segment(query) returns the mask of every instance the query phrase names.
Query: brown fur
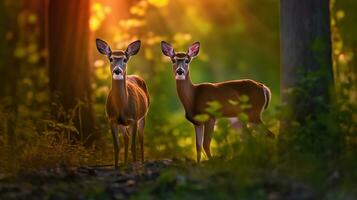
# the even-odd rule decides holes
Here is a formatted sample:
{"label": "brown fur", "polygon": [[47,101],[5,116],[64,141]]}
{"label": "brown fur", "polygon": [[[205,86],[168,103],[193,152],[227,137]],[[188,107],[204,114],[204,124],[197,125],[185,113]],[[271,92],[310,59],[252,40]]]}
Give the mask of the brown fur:
{"label": "brown fur", "polygon": [[107,114],[110,120],[124,126],[131,125],[135,121],[142,119],[147,114],[150,102],[148,91],[145,83],[143,79],[138,76],[134,75],[125,76],[124,80],[112,80],[112,87],[107,98],[106,109]]}
{"label": "brown fur", "polygon": [[194,117],[201,114],[209,114],[206,110],[208,102],[217,101],[223,106],[219,111],[222,115],[222,117],[237,117],[241,111],[238,106],[232,105],[229,100],[237,101],[238,103],[240,95],[245,95],[249,97],[249,103],[252,107],[244,111],[249,115],[249,121],[253,123],[261,123],[261,113],[264,109],[266,103],[263,89],[264,85],[255,81],[247,79],[221,82],[217,83],[210,83],[192,84],[189,74],[188,73],[185,80],[176,81],[178,94],[186,112],[186,118],[196,125],[204,124],[195,120]]}

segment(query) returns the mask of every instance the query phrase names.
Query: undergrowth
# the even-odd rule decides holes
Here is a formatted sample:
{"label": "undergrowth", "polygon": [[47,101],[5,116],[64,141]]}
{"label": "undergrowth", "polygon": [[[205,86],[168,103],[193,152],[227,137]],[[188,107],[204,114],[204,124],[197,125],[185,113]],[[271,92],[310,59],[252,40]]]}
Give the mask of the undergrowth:
{"label": "undergrowth", "polygon": [[[85,166],[90,165],[99,165],[111,163],[112,154],[111,150],[111,146],[106,143],[102,140],[97,141],[91,146],[85,146],[86,138],[79,137],[80,133],[74,125],[73,120],[78,116],[74,113],[82,103],[79,102],[75,109],[65,112],[61,105],[57,107],[59,119],[49,117],[46,119],[32,118],[34,119],[27,119],[25,126],[19,122],[25,117],[19,115],[17,119],[15,134],[15,138],[16,142],[14,144],[10,143],[10,135],[5,134],[0,134],[0,158],[0,171],[13,174],[22,173],[29,173],[36,170],[47,169],[59,167]],[[6,121],[8,117],[12,116],[8,113],[1,109],[0,116]],[[7,130],[6,123],[0,129],[5,133]],[[42,117],[47,116],[43,113]]]}

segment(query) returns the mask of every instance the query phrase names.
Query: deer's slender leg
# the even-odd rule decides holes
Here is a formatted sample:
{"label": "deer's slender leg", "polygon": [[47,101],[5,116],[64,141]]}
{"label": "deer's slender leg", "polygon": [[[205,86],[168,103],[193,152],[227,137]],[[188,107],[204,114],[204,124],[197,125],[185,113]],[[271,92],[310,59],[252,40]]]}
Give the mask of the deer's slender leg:
{"label": "deer's slender leg", "polygon": [[119,147],[120,149],[119,144],[118,131],[118,127],[117,125],[112,123],[111,126],[111,130],[113,138],[114,146],[114,157],[115,161],[114,165],[116,169],[118,169],[119,153]]}
{"label": "deer's slender leg", "polygon": [[212,137],[212,134],[214,130],[214,126],[216,121],[215,119],[211,119],[207,121],[204,126],[204,134],[203,147],[207,156],[210,158],[211,156],[210,146]]}
{"label": "deer's slender leg", "polygon": [[124,144],[124,161],[126,164],[128,160],[128,156],[129,140],[129,133],[127,127],[121,126],[119,126],[119,128],[123,136]]}
{"label": "deer's slender leg", "polygon": [[138,131],[140,146],[141,160],[143,164],[144,161],[144,132],[145,122],[145,118],[144,118],[140,120],[138,124]]}
{"label": "deer's slender leg", "polygon": [[138,126],[138,122],[136,121],[135,121],[132,126],[132,134],[131,149],[132,154],[133,158],[133,161],[136,161],[136,138]]}
{"label": "deer's slender leg", "polygon": [[196,148],[197,158],[197,162],[199,163],[201,159],[201,155],[203,139],[203,133],[204,125],[195,125],[196,141]]}

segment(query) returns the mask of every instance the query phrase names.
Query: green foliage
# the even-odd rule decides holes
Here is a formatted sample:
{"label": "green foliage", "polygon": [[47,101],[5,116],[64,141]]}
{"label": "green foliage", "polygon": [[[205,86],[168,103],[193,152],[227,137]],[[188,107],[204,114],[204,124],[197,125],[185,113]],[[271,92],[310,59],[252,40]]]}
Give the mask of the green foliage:
{"label": "green foliage", "polygon": [[[356,131],[357,123],[353,119],[355,118],[356,108],[355,103],[349,101],[349,97],[348,97],[342,93],[348,93],[352,84],[351,82],[340,86],[339,91],[335,92],[331,89],[330,93],[331,97],[316,94],[316,96],[310,96],[311,92],[318,88],[319,80],[324,77],[325,72],[315,72],[306,74],[299,87],[292,88],[288,91],[292,99],[296,99],[295,104],[294,113],[288,108],[283,108],[279,111],[284,124],[281,135],[282,135],[281,140],[286,142],[285,145],[289,146],[292,152],[304,152],[329,157],[339,155],[345,146],[346,140],[350,134]],[[291,116],[295,116],[296,121],[292,120]],[[307,108],[305,109],[297,110],[296,108]],[[342,117],[347,115],[350,117]],[[343,127],[350,127],[346,129]],[[348,107],[348,111],[345,109]]]}
{"label": "green foliage", "polygon": [[208,121],[210,117],[209,115],[205,114],[198,114],[200,115],[196,115],[194,118],[196,121],[204,123],[202,122],[204,122]]}
{"label": "green foliage", "polygon": [[219,102],[215,101],[211,101],[213,102],[208,102],[207,105],[206,112],[215,117],[220,117],[221,115],[220,110],[218,110],[222,108],[222,106]]}

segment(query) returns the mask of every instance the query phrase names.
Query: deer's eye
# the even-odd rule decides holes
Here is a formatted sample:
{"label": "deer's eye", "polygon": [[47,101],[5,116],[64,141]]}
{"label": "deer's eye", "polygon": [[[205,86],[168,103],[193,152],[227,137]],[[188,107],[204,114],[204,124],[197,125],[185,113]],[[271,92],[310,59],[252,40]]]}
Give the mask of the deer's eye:
{"label": "deer's eye", "polygon": [[174,59],[171,60],[173,61],[171,62],[176,63],[176,60]]}
{"label": "deer's eye", "polygon": [[185,63],[188,64],[189,62],[188,58],[187,60],[186,58]]}
{"label": "deer's eye", "polygon": [[109,61],[112,62],[113,62],[113,58],[109,58]]}
{"label": "deer's eye", "polygon": [[125,57],[123,60],[124,63],[127,63],[127,59]]}

